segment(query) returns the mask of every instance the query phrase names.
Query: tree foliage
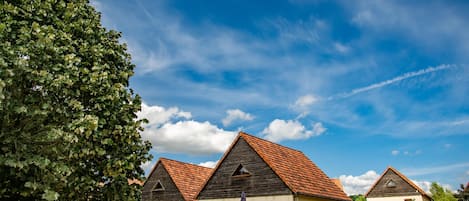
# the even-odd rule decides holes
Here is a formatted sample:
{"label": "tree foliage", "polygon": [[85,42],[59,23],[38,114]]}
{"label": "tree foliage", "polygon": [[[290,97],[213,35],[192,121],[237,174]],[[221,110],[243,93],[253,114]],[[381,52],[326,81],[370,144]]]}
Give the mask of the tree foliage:
{"label": "tree foliage", "polygon": [[350,195],[349,197],[354,201],[366,201],[366,197],[364,195],[360,194],[358,195]]}
{"label": "tree foliage", "polygon": [[120,33],[106,30],[100,23],[100,14],[85,0],[4,0],[0,5],[0,177],[0,200],[133,200],[138,199],[141,186],[128,184],[127,179],[131,178],[142,179],[143,171],[139,165],[151,158],[148,154],[150,144],[141,140],[140,133],[142,120],[136,120],[136,113],[140,110],[141,100],[127,85],[135,67],[130,61],[125,45],[119,43]]}
{"label": "tree foliage", "polygon": [[457,201],[457,199],[455,198],[450,190],[444,188],[437,183],[436,182],[432,182],[430,190],[432,197],[434,201]]}

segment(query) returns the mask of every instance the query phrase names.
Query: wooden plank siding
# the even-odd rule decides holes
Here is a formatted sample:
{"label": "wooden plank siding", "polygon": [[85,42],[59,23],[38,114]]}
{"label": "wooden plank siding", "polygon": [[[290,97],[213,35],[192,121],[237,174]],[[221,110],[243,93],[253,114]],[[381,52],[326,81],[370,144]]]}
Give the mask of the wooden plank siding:
{"label": "wooden plank siding", "polygon": [[[242,191],[244,191],[249,197],[253,196],[292,195],[292,193],[286,185],[252,148],[250,146],[243,138],[239,138],[230,151],[219,165],[217,170],[207,182],[205,186],[201,191],[198,197],[199,200],[208,199],[233,198],[239,198]],[[250,173],[250,176],[232,176],[240,164]]]}
{"label": "wooden plank siding", "polygon": [[[158,163],[156,168],[145,183],[142,192],[142,201],[163,201],[165,200],[170,201],[185,201],[182,195],[171,178],[167,171],[164,167],[162,163]],[[152,191],[153,187],[157,184],[158,181],[163,185],[164,189],[163,191]]]}
{"label": "wooden plank siding", "polygon": [[[420,194],[416,188],[415,188],[402,178],[395,172],[389,169],[389,170],[385,172],[379,181],[375,184],[367,195],[368,198],[379,197],[401,196],[408,195],[420,195]],[[387,187],[386,183],[390,181],[391,180],[395,183],[395,187]]]}

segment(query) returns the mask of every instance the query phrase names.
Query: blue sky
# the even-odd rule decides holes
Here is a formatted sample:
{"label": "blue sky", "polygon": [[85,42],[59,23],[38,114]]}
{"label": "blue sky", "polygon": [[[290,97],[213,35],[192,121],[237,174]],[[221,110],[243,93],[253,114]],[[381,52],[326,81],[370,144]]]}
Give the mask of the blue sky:
{"label": "blue sky", "polygon": [[150,120],[142,136],[153,143],[154,162],[143,165],[148,171],[160,156],[197,164],[212,165],[219,159],[238,131],[243,131],[302,151],[331,177],[340,177],[348,194],[364,193],[387,166],[392,165],[427,190],[430,181],[436,181],[455,190],[460,184],[469,182],[469,161],[465,149],[469,143],[469,22],[469,3],[465,1],[335,1],[309,0],[271,1],[189,1],[185,0],[157,1],[142,0],[124,1],[99,0],[91,2],[102,14],[102,23],[106,28],[122,31],[122,42],[126,43],[137,67],[129,85],[144,101],[143,109],[139,116]]}

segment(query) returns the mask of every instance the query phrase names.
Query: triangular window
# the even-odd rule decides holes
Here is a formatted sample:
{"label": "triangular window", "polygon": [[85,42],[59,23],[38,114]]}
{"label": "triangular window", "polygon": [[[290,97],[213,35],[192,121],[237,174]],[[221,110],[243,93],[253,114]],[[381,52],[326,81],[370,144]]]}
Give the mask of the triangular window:
{"label": "triangular window", "polygon": [[164,187],[160,181],[158,180],[156,184],[154,186],[152,190],[153,191],[164,191]]}
{"label": "triangular window", "polygon": [[251,174],[244,166],[240,164],[232,175],[232,176],[237,177],[246,176],[250,176]]}
{"label": "triangular window", "polygon": [[396,183],[391,179],[386,182],[386,187],[389,188],[395,188],[396,187]]}

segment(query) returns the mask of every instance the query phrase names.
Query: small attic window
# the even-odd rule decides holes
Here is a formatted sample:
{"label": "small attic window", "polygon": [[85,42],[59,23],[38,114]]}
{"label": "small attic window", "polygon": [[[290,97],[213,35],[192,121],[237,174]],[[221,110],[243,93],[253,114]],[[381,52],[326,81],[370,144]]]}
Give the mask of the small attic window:
{"label": "small attic window", "polygon": [[160,181],[158,180],[157,182],[152,189],[152,191],[164,191],[165,190],[164,187]]}
{"label": "small attic window", "polygon": [[386,182],[386,187],[389,188],[395,188],[396,187],[396,183],[391,179]]}
{"label": "small attic window", "polygon": [[238,177],[251,176],[251,174],[244,166],[240,164],[237,168],[235,172],[231,175],[234,177]]}

